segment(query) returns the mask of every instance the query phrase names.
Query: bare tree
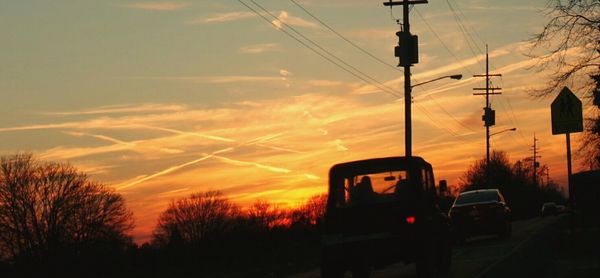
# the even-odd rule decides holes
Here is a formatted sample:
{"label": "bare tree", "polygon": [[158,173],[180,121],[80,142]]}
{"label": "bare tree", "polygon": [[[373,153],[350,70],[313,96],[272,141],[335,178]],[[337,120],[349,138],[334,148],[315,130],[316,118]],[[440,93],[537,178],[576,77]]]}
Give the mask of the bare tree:
{"label": "bare tree", "polygon": [[40,256],[57,249],[98,240],[125,240],[129,238],[126,234],[133,227],[132,214],[125,207],[124,199],[117,193],[98,183],[89,180],[87,176],[70,165],[64,164],[38,161],[30,154],[18,154],[13,156],[0,158],[0,251],[4,258],[14,258],[18,256]]}
{"label": "bare tree", "polygon": [[278,226],[284,226],[288,223],[288,219],[286,211],[282,210],[277,206],[272,204],[267,201],[263,200],[258,200],[254,203],[246,210],[246,214],[251,224],[256,227],[263,230],[269,229]]}
{"label": "bare tree", "polygon": [[327,194],[320,194],[312,196],[302,205],[298,208],[292,212],[292,224],[312,225],[316,225],[320,219],[324,217],[326,207],[327,199]]}
{"label": "bare tree", "polygon": [[[507,154],[502,151],[492,151],[490,158],[490,163],[488,167],[486,164],[486,157],[476,161],[469,168],[460,178],[460,185],[461,191],[484,188],[489,185],[495,188],[510,184],[511,182],[511,170],[509,160]],[[486,173],[486,168],[489,167],[489,176]],[[485,179],[489,178],[489,182]]]}
{"label": "bare tree", "polygon": [[185,198],[172,202],[168,207],[160,216],[153,235],[153,244],[163,246],[179,241],[186,244],[197,244],[220,235],[224,234],[230,230],[235,219],[239,214],[239,209],[231,202],[219,191],[209,191],[202,193],[197,193]]}
{"label": "bare tree", "polygon": [[600,73],[600,32],[600,1],[596,0],[548,0],[546,14],[550,19],[542,31],[532,38],[533,46],[533,51],[540,49],[541,53],[532,54],[533,57],[540,59],[540,69],[553,69],[552,79],[548,86],[539,91],[533,93],[538,96],[544,96],[550,94],[564,85],[570,80],[579,76],[587,80],[584,87],[590,90],[593,86],[593,80],[589,79],[587,75]]}
{"label": "bare tree", "polygon": [[[585,97],[591,99],[596,108],[590,110],[586,123],[586,132],[583,139],[583,144],[579,150],[581,154],[580,159],[584,165],[589,163],[593,168],[600,168],[600,114],[598,110],[600,106],[600,0],[548,0],[546,14],[550,18],[543,30],[532,38],[533,46],[531,56],[539,59],[540,63],[538,69],[543,70],[550,69],[552,73],[550,81],[546,87],[531,92],[535,97],[547,96],[570,83],[575,84],[575,90],[586,92]],[[532,53],[541,49],[541,53]]]}

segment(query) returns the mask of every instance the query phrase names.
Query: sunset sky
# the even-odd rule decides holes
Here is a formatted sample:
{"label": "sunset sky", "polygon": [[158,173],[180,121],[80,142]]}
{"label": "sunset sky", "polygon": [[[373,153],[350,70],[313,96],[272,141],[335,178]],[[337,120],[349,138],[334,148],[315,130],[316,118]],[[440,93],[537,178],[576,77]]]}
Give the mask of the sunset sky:
{"label": "sunset sky", "polygon": [[[259,199],[292,206],[315,194],[326,192],[327,172],[333,164],[352,160],[404,154],[404,102],[402,73],[393,67],[398,63],[393,54],[398,26],[392,17],[401,18],[401,8],[391,11],[379,1],[337,0],[253,0],[242,0],[271,24],[238,1],[193,1],[147,2],[106,0],[98,1],[4,1],[0,2],[0,32],[2,39],[0,58],[0,156],[28,150],[44,160],[69,162],[123,194],[136,219],[135,239],[148,240],[159,213],[174,199],[210,189],[220,190],[242,206]],[[437,179],[445,179],[454,186],[468,166],[485,155],[485,131],[481,119],[484,97],[472,95],[472,88],[485,86],[484,79],[471,77],[485,72],[485,43],[489,45],[491,68],[503,77],[493,79],[493,85],[503,87],[502,94],[490,99],[497,116],[492,133],[516,126],[517,130],[492,136],[491,149],[507,151],[512,162],[532,155],[533,135],[537,135],[542,164],[550,166],[550,178],[565,186],[566,178],[565,137],[551,135],[550,104],[553,98],[532,99],[527,91],[547,84],[547,73],[531,69],[537,62],[524,55],[530,52],[527,40],[548,20],[541,11],[547,1],[485,0],[434,0],[411,9],[411,31],[419,37],[420,63],[413,67],[413,82],[421,82],[444,75],[462,73],[465,77],[459,81],[446,79],[414,88],[413,97],[413,153],[431,162]],[[343,70],[283,33],[283,29],[325,56],[367,80],[384,84],[375,86]],[[345,41],[303,10],[304,8],[361,49]],[[573,136],[573,150],[579,145],[578,134]],[[583,168],[575,162],[575,172]],[[322,48],[338,57],[332,58]]]}

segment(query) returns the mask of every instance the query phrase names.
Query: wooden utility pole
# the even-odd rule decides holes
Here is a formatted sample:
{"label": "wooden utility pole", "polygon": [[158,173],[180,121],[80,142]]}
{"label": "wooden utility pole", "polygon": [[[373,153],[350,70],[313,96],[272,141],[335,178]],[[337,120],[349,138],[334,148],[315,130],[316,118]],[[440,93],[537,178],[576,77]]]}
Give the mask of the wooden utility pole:
{"label": "wooden utility pole", "polygon": [[412,157],[412,133],[411,110],[411,100],[412,102],[411,92],[412,88],[411,83],[411,65],[418,63],[418,42],[417,37],[410,34],[409,11],[409,5],[418,4],[427,4],[428,0],[409,0],[397,1],[395,2],[390,0],[389,2],[383,2],[384,6],[389,6],[391,7],[401,5],[403,6],[403,19],[402,30],[396,33],[399,38],[399,44],[395,50],[396,57],[400,57],[400,62],[398,66],[403,66],[404,72],[405,123],[405,157]]}
{"label": "wooden utility pole", "polygon": [[539,167],[539,163],[537,160],[538,156],[537,147],[537,143],[538,139],[536,137],[534,132],[534,143],[532,147],[533,147],[533,168],[532,166],[533,172],[533,185],[535,186],[539,185],[537,183],[537,168]]}
{"label": "wooden utility pole", "polygon": [[486,183],[489,187],[489,174],[490,152],[490,132],[489,127],[495,125],[495,111],[491,109],[489,102],[489,95],[498,95],[502,92],[496,92],[502,89],[498,87],[490,87],[490,77],[495,76],[501,76],[501,74],[489,74],[489,62],[488,47],[486,43],[486,74],[472,75],[475,77],[485,77],[486,81],[484,88],[472,88],[476,91],[481,91],[485,90],[485,93],[473,93],[473,95],[484,95],[485,97],[486,104],[484,108],[484,114],[482,119],[486,128]]}

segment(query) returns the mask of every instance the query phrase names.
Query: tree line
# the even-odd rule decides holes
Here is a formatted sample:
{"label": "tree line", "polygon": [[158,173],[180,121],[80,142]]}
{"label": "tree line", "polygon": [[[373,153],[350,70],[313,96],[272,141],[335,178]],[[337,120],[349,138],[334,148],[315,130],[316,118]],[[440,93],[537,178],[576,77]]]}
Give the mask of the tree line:
{"label": "tree line", "polygon": [[130,234],[134,226],[132,214],[126,207],[123,197],[108,186],[90,180],[87,175],[68,164],[40,161],[31,154],[18,154],[0,159],[0,277],[156,277],[174,276],[225,277],[278,277],[284,274],[315,266],[319,255],[319,224],[325,210],[326,195],[315,195],[296,208],[283,208],[262,199],[247,208],[241,208],[218,191],[200,192],[171,202],[159,217],[151,242],[139,246],[134,243]]}
{"label": "tree line", "polygon": [[[122,196],[106,185],[93,181],[74,167],[67,164],[40,161],[29,153],[0,158],[0,277],[161,277],[165,276],[238,277],[277,277],[315,267],[319,264],[320,251],[319,247],[321,222],[325,212],[326,194],[312,196],[296,208],[285,208],[261,199],[246,208],[238,206],[219,191],[213,190],[195,193],[183,198],[171,201],[159,217],[150,242],[139,246],[134,243],[130,234],[134,225],[132,214],[127,208]],[[491,187],[500,189],[505,196],[516,218],[536,216],[542,203],[546,201],[560,202],[563,198],[556,183],[549,181],[544,185],[532,183],[533,167],[523,161],[510,164],[506,153],[494,151],[491,156],[488,177],[485,173],[485,159],[478,160],[465,172],[458,187],[445,199],[449,206],[460,191]]]}
{"label": "tree line", "polygon": [[543,203],[552,201],[558,203],[566,203],[565,197],[557,183],[552,180],[548,179],[544,182],[541,178],[548,166],[534,167],[532,160],[519,160],[511,164],[505,151],[493,151],[490,156],[489,166],[485,164],[487,159],[483,158],[474,162],[460,178],[460,182],[454,193],[457,194],[462,191],[489,188],[496,188],[501,191],[512,211],[513,219],[526,218],[537,216]]}

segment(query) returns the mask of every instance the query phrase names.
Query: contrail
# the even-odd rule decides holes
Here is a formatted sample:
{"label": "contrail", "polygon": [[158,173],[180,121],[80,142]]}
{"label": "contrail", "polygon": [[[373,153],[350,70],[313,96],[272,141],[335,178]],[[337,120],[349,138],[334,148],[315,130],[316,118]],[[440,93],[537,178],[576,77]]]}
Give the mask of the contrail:
{"label": "contrail", "polygon": [[146,181],[172,172],[188,166],[192,165],[210,158],[220,153],[232,151],[234,148],[230,147],[216,151],[212,153],[191,161],[178,165],[170,167],[166,169],[155,173],[149,176],[132,181],[126,182],[116,186],[116,190],[122,190],[128,188]]}
{"label": "contrail", "polygon": [[232,159],[221,156],[214,155],[214,157],[222,161],[233,165],[240,166],[252,166],[270,171],[278,173],[286,173],[286,174],[291,172],[293,171],[288,169],[277,167],[271,166],[259,163],[253,162],[249,162],[237,160]]}

